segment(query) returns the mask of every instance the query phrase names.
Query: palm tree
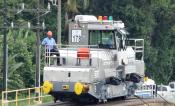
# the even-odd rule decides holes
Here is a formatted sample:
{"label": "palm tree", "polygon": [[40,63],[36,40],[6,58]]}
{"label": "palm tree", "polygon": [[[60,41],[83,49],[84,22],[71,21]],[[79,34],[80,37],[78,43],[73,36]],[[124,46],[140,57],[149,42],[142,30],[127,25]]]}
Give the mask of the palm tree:
{"label": "palm tree", "polygon": [[79,10],[81,8],[85,9],[84,10],[88,8],[89,4],[89,0],[67,0],[67,1],[65,5],[65,11],[66,9],[65,16],[65,27],[64,25],[65,29],[64,27],[65,31],[64,29],[65,35],[68,35],[68,25],[69,21],[73,20],[74,16],[79,13],[80,13]]}
{"label": "palm tree", "polygon": [[[65,5],[66,9],[66,14],[68,17],[66,18],[71,19],[72,19],[77,12],[78,14],[79,10],[77,9],[81,8],[85,9],[84,10],[88,8],[89,4],[89,0],[67,0],[66,7]],[[79,6],[81,5],[84,7]]]}
{"label": "palm tree", "polygon": [[20,29],[19,31],[15,31],[9,30],[8,35],[9,55],[8,60],[9,65],[8,70],[9,68],[8,75],[8,88],[11,89],[22,88],[26,87],[30,87],[34,85],[34,78],[35,72],[34,67],[35,67],[33,59],[34,59],[35,43],[35,41],[36,37],[34,32],[28,30]]}

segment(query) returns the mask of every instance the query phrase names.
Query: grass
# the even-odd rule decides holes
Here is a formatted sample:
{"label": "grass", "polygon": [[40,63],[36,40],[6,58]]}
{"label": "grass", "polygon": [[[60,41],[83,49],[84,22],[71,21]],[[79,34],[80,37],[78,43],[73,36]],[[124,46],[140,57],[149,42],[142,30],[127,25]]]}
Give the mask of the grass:
{"label": "grass", "polygon": [[[41,102],[37,102],[36,99],[31,99],[29,104],[29,100],[18,101],[17,104],[17,106],[29,106],[30,103],[30,106],[38,104],[40,104]],[[52,101],[54,99],[50,96],[45,97],[41,98],[43,100],[41,100],[43,104],[44,103],[47,103]],[[11,102],[13,103],[8,103],[8,106],[16,106],[16,102]],[[19,97],[20,100],[22,97]],[[0,106],[2,105],[1,103]],[[24,98],[26,98],[25,96]],[[5,104],[3,105],[5,106]],[[12,100],[12,99],[11,98],[11,100]]]}

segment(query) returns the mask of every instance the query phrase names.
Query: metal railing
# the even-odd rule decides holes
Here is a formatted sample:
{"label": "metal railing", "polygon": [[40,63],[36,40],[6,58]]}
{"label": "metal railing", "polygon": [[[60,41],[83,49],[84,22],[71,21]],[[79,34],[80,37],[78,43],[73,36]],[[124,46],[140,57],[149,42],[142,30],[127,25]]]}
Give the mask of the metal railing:
{"label": "metal railing", "polygon": [[[54,52],[48,49],[46,45],[45,48],[45,66],[50,66],[48,67],[54,66],[58,66],[57,63],[56,65],[58,58],[61,64],[61,66],[65,66],[63,65],[70,66],[92,66],[91,63],[91,62],[94,58],[94,56],[97,57],[99,57],[99,52],[97,51],[92,53],[90,49],[97,46],[98,47],[97,45],[62,45],[61,48],[57,48],[56,52],[55,50]],[[78,53],[78,51],[76,51],[80,48],[87,48],[89,49],[89,53]],[[77,55],[89,55],[89,56],[83,59],[81,58],[84,58]],[[81,60],[83,60],[82,62],[84,61],[88,61],[86,65],[84,64],[79,64],[81,63]],[[52,45],[54,46],[58,47],[60,46],[58,45]],[[92,56],[93,54],[93,58]]]}
{"label": "metal railing", "polygon": [[136,95],[142,98],[154,98],[155,97],[157,92],[156,91],[156,84],[152,84],[148,85],[144,84],[138,88],[135,92],[135,96]]}
{"label": "metal railing", "polygon": [[[34,88],[18,89],[18,90],[2,91],[2,98],[1,102],[2,106],[8,106],[9,103],[13,103],[13,106],[19,106],[20,102],[24,102],[26,106],[29,106],[37,104],[41,104],[43,99],[43,98],[48,97],[51,95],[46,95],[42,93],[42,88],[44,87],[34,87]],[[36,91],[39,94],[37,95],[36,96]]]}
{"label": "metal railing", "polygon": [[132,47],[135,52],[135,56],[137,60],[143,60],[144,58],[144,39],[128,39],[127,42],[128,44],[127,45],[128,47]]}
{"label": "metal railing", "polygon": [[[103,55],[105,56],[102,57],[106,57],[105,54],[104,53],[102,54],[101,51],[104,48],[100,48],[99,45],[60,45],[51,45],[49,46],[45,46],[45,53],[44,51],[45,57],[45,66],[49,66],[50,67],[55,66],[53,67],[58,66],[57,63],[58,58],[62,64],[61,66],[65,66],[63,65],[70,66],[78,66],[78,61],[80,60],[78,56],[77,57],[78,51],[76,51],[80,48],[88,48],[89,50],[90,56],[85,60],[91,61],[88,63],[90,63],[97,58],[102,58],[101,55]],[[142,39],[129,39],[128,42],[128,47],[132,47],[135,52],[135,60],[143,60],[144,56],[144,40]],[[56,49],[55,51],[51,51],[48,47],[51,47],[52,46],[53,50],[54,48]],[[99,61],[97,61],[98,65],[96,63],[96,66],[99,66]],[[81,64],[82,67],[85,64]],[[92,65],[90,64],[89,66],[93,66],[93,63]],[[109,55],[111,53],[108,53],[108,57]],[[105,59],[102,60],[105,61]],[[107,61],[109,61],[108,58]],[[57,48],[60,47],[62,48]],[[107,49],[106,47],[105,49]],[[83,54],[82,52],[81,54]],[[117,61],[116,59],[115,61]],[[100,49],[97,49],[98,48]],[[106,51],[107,53],[107,50]],[[70,61],[72,62],[69,62]],[[69,64],[70,63],[72,64]]]}
{"label": "metal railing", "polygon": [[[51,64],[54,66],[58,66],[56,65],[58,58],[64,65],[66,64],[67,66],[66,61],[68,58],[69,56],[69,58],[72,57],[77,59],[76,61],[78,61],[78,59],[76,56],[77,54],[77,50],[78,48],[82,48],[84,47],[89,48],[97,46],[98,45],[46,45],[45,48],[45,54],[44,52],[45,56],[45,65],[47,66],[51,66]],[[63,51],[64,49],[64,53],[60,53],[60,51]],[[89,56],[89,61],[91,58],[91,56]],[[71,51],[73,50],[76,52]],[[60,48],[57,47],[62,47]],[[90,53],[89,55],[91,55]],[[51,48],[53,49],[50,49]]]}

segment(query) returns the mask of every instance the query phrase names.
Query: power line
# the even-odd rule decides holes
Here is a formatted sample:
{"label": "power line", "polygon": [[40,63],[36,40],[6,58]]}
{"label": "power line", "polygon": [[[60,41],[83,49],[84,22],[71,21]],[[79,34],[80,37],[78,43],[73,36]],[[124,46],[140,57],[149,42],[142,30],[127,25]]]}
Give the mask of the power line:
{"label": "power line", "polygon": [[[42,26],[43,27],[37,26],[31,26],[31,21],[32,21],[45,15],[49,13],[50,12],[50,8],[49,10],[47,9],[38,9],[40,10],[34,9],[24,9],[20,10],[14,10],[13,11],[17,11],[15,12],[20,11],[20,13],[25,12],[35,12],[35,13],[39,12],[39,15],[38,15],[35,17],[29,20],[28,21],[28,22],[25,21],[20,23],[19,25],[14,25],[14,24],[12,21],[11,23],[6,20],[6,26],[2,25],[4,26],[0,26],[0,29],[5,29],[3,28],[10,29],[17,29],[22,28],[26,29],[24,28],[29,29],[37,29],[37,28],[41,29],[45,29],[45,24],[43,21]],[[43,12],[44,12],[44,13],[40,15],[40,11],[41,12]],[[1,12],[4,14],[6,13],[3,11],[4,12],[0,11]],[[12,26],[7,26],[7,23],[10,25]],[[30,28],[29,26],[30,23]],[[13,10],[11,10],[9,10],[11,11]],[[13,27],[12,25],[13,23]]]}
{"label": "power line", "polygon": [[[19,12],[17,12],[18,14],[22,12],[28,12],[37,13],[37,17],[36,17],[30,20],[38,19],[37,20],[37,25],[31,27],[30,23],[28,21],[28,27],[14,26],[14,24],[12,21],[10,28],[7,24],[7,11],[8,13],[7,8],[7,4],[6,0],[4,0],[4,9],[3,11],[4,23],[3,27],[0,27],[0,28],[4,29],[4,33],[3,48],[4,55],[2,56],[4,57],[3,60],[3,67],[4,65],[3,70],[3,91],[6,91],[7,89],[8,70],[8,52],[7,35],[7,30],[11,28],[17,29],[20,28],[25,28],[36,29],[37,31],[36,30],[37,39],[36,44],[37,42],[36,49],[36,63],[35,80],[35,86],[38,87],[40,86],[40,37],[39,33],[40,35],[40,30],[45,28],[43,26],[43,22],[42,24],[42,28],[40,25],[40,17],[45,15],[51,11],[47,9],[40,9],[39,6],[39,0],[38,0],[37,7],[36,9],[26,9],[24,8],[24,4],[22,4],[22,6],[21,10],[16,10]],[[7,99],[7,95],[5,95],[5,99]],[[40,13],[43,13],[44,11],[44,14],[40,15]],[[40,93],[40,91],[38,92],[36,92],[36,94]],[[50,8],[49,5],[48,8]]]}
{"label": "power line", "polygon": [[51,4],[57,7],[57,44],[60,45],[61,45],[61,4],[62,0],[50,0],[48,1],[52,3]]}

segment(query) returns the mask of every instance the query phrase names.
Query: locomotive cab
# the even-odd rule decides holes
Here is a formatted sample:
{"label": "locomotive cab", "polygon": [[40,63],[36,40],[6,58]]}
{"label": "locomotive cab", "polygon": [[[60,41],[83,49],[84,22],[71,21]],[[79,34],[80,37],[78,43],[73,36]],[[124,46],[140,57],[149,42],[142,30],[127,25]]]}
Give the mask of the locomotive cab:
{"label": "locomotive cab", "polygon": [[144,74],[144,63],[143,59],[144,53],[144,39],[127,39],[128,32],[125,30],[124,23],[121,21],[107,20],[105,17],[105,20],[98,19],[94,16],[86,15],[77,15],[74,21],[69,24],[69,32],[68,39],[69,37],[68,45],[55,45],[59,48],[60,57],[55,57],[60,59],[61,66],[55,65],[52,61],[56,58],[50,55],[46,58],[49,58],[44,68],[44,83],[43,88],[45,93],[49,93],[57,100],[79,100],[77,101],[86,100],[94,100],[106,102],[109,99],[120,97],[124,97],[128,96],[133,95],[135,90],[142,82]]}

